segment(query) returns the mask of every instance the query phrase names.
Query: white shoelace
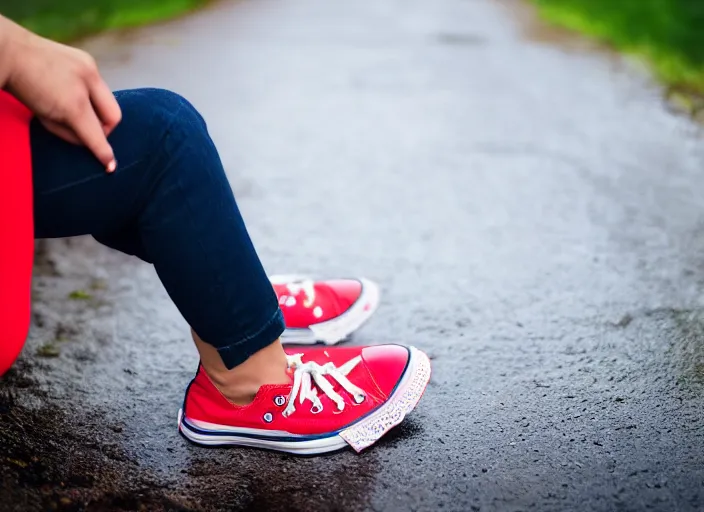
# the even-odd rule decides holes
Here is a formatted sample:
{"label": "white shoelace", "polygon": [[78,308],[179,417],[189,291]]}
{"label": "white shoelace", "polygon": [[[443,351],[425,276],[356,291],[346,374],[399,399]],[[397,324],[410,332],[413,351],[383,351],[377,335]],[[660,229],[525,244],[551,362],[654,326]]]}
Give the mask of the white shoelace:
{"label": "white shoelace", "polygon": [[305,297],[304,302],[303,300],[304,307],[309,308],[314,304],[316,296],[314,284],[313,280],[306,279],[306,280],[297,281],[289,283],[286,285],[289,292],[294,296],[302,291]]}
{"label": "white shoelace", "polygon": [[315,414],[323,411],[323,406],[317,392],[318,388],[335,403],[339,411],[344,410],[345,404],[344,399],[334,390],[333,386],[325,376],[332,378],[346,391],[353,396],[355,403],[360,404],[366,397],[365,391],[350,382],[347,376],[361,361],[361,356],[355,357],[338,368],[331,362],[321,365],[314,362],[302,363],[302,354],[296,354],[291,356],[287,356],[289,367],[294,370],[294,380],[291,393],[288,398],[288,404],[283,413],[284,418],[290,416],[296,409],[296,398],[301,405],[306,400],[310,400],[313,404],[311,411]]}

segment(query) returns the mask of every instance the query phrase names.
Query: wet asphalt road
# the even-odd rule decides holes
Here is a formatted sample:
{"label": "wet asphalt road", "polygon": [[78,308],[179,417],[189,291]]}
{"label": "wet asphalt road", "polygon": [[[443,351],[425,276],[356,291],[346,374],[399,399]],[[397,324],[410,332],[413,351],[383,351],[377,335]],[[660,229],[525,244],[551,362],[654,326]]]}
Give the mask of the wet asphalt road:
{"label": "wet asphalt road", "polygon": [[[424,400],[405,424],[369,451],[306,460],[251,450],[204,450],[187,444],[176,433],[176,411],[197,360],[185,327],[150,267],[85,240],[51,243],[36,280],[35,324],[23,368],[48,394],[28,397],[16,389],[16,400],[41,418],[45,408],[58,416],[51,449],[58,454],[67,428],[74,447],[62,459],[69,468],[86,448],[105,458],[75,466],[102,471],[112,463],[102,507],[158,507],[127,497],[158,494],[161,506],[194,510],[425,510],[490,511],[635,510],[704,511],[704,203],[699,192],[704,181],[704,142],[701,129],[666,110],[659,91],[638,69],[581,43],[541,29],[518,3],[481,0],[327,2],[323,0],[254,0],[219,5],[176,23],[88,41],[113,88],[160,86],[180,91],[202,111],[216,141],[252,235],[269,272],[307,272],[322,276],[364,275],[379,281],[385,294],[377,316],[356,336],[355,343],[405,342],[426,350],[433,359],[434,376]],[[39,481],[40,491],[57,499],[51,506],[79,507],[80,500],[57,484]],[[10,499],[10,510],[39,508],[32,481]],[[33,353],[54,339],[61,355],[45,359]],[[76,289],[88,290],[84,300],[65,300]],[[94,485],[73,481],[74,493]],[[29,425],[19,425],[27,437],[37,436]]]}

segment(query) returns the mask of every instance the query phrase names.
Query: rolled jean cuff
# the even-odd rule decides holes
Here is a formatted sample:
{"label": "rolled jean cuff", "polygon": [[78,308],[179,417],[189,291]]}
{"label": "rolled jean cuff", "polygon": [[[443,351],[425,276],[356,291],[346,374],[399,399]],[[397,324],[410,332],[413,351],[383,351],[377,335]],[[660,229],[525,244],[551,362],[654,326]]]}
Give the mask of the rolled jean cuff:
{"label": "rolled jean cuff", "polygon": [[255,333],[225,347],[221,347],[217,349],[223,362],[229,370],[241,364],[258,351],[270,345],[280,337],[285,329],[285,323],[281,309],[277,308],[273,316]]}

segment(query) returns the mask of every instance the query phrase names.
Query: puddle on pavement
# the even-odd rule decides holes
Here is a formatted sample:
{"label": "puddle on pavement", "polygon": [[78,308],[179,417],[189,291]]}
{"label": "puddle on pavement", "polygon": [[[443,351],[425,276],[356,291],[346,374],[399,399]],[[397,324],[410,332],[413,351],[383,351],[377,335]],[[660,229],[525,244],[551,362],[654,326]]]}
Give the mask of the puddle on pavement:
{"label": "puddle on pavement", "polygon": [[143,472],[135,471],[138,463],[127,456],[121,446],[117,428],[110,428],[100,410],[76,411],[57,407],[31,376],[31,366],[25,363],[11,370],[0,382],[0,494],[3,498],[2,510],[55,510],[62,511],[85,510],[104,510],[107,506],[112,510],[161,510],[174,509],[175,503],[165,496],[153,479]]}

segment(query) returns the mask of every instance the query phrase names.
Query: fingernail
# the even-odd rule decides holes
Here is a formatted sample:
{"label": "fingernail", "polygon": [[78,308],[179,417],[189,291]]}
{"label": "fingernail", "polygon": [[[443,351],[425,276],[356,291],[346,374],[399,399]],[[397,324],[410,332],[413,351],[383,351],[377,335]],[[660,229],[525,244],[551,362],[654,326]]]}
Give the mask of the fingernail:
{"label": "fingernail", "polygon": [[117,163],[115,159],[113,159],[108,165],[106,170],[107,170],[108,173],[111,173],[115,171],[117,166]]}

